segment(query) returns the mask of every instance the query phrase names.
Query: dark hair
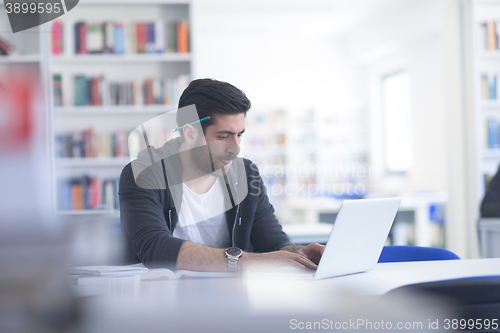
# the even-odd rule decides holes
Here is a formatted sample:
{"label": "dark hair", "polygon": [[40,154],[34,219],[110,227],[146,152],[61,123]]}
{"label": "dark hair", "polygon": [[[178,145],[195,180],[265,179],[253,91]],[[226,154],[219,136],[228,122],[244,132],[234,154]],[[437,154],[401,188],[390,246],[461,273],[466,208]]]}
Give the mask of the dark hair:
{"label": "dark hair", "polygon": [[[244,113],[246,117],[246,112],[250,109],[251,103],[244,92],[229,83],[212,79],[198,79],[192,81],[182,94],[179,101],[178,110],[176,117],[178,128],[186,124],[210,116],[210,119],[201,123],[202,130],[205,133],[206,128],[214,123],[215,119],[214,115],[232,115]],[[198,115],[198,119],[192,112],[182,112],[181,108],[195,104]],[[180,134],[183,138],[183,132],[181,129]]]}

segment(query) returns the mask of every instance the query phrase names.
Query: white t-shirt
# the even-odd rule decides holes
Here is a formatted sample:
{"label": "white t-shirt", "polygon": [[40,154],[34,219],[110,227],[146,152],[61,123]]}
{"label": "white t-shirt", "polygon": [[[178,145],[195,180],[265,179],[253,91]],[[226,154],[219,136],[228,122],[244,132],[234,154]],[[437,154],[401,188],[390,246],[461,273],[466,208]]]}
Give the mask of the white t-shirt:
{"label": "white t-shirt", "polygon": [[212,247],[223,248],[230,246],[231,241],[226,221],[226,213],[224,200],[226,189],[225,184],[217,177],[216,181],[206,193],[200,194],[196,194],[183,183],[183,194],[182,201],[178,223],[173,232],[173,236],[179,238],[195,243]]}

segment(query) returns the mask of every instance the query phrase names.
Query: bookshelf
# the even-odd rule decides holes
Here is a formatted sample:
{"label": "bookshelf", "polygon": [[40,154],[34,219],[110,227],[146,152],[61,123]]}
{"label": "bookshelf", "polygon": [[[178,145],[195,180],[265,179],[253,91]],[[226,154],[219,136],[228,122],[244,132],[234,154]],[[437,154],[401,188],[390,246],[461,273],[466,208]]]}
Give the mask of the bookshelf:
{"label": "bookshelf", "polygon": [[128,153],[128,134],[141,124],[175,109],[180,94],[190,80],[192,64],[189,29],[190,9],[189,1],[148,0],[98,1],[89,0],[78,4],[78,8],[69,12],[56,21],[51,22],[50,53],[45,60],[49,75],[52,152],[54,171],[54,210],[58,216],[93,219],[97,216],[106,216],[113,219],[119,216],[117,200],[118,180],[122,169],[130,160]]}
{"label": "bookshelf", "polygon": [[450,208],[447,212],[450,221],[447,236],[447,243],[453,251],[470,258],[480,257],[477,233],[478,219],[480,215],[480,204],[484,196],[489,178],[496,173],[500,162],[499,128],[494,123],[500,124],[500,100],[495,81],[500,71],[500,51],[498,47],[498,37],[500,18],[500,0],[465,0],[449,4],[445,17],[444,42],[447,62],[443,63],[446,76],[446,112],[449,121],[447,127],[449,143],[448,153],[450,181],[448,191]]}
{"label": "bookshelf", "polygon": [[474,124],[470,131],[475,133],[475,174],[473,178],[476,185],[475,189],[476,197],[473,204],[478,208],[487,188],[487,179],[495,174],[500,163],[500,53],[498,35],[500,31],[500,1],[472,0],[465,5],[470,16],[471,30],[470,38],[464,40],[465,45],[472,45],[471,57],[472,61],[471,71],[474,84],[471,92],[473,104]]}
{"label": "bookshelf", "polygon": [[252,130],[245,132],[242,142],[242,156],[249,159],[258,166],[262,177],[268,191],[268,195],[272,204],[279,210],[282,199],[285,195],[283,189],[287,182],[286,168],[287,150],[288,143],[286,130],[287,126],[287,118],[286,113],[283,109],[263,110],[256,110],[252,109],[247,115],[246,126]]}

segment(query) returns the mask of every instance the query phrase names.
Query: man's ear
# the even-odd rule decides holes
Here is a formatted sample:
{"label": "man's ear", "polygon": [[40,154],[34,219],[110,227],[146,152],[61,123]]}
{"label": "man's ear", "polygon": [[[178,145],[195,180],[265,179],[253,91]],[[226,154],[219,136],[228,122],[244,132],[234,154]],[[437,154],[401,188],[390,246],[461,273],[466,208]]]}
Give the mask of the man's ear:
{"label": "man's ear", "polygon": [[185,124],[183,128],[183,133],[185,141],[190,145],[192,145],[194,146],[197,140],[199,134],[197,129],[193,126],[189,124]]}

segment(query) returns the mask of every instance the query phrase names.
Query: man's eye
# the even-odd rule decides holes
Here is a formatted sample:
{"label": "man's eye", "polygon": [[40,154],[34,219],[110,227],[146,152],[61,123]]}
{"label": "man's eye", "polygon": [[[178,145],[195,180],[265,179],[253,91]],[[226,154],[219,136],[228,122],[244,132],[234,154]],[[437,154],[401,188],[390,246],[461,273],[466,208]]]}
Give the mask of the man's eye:
{"label": "man's eye", "polygon": [[220,139],[227,139],[227,136],[221,136]]}

